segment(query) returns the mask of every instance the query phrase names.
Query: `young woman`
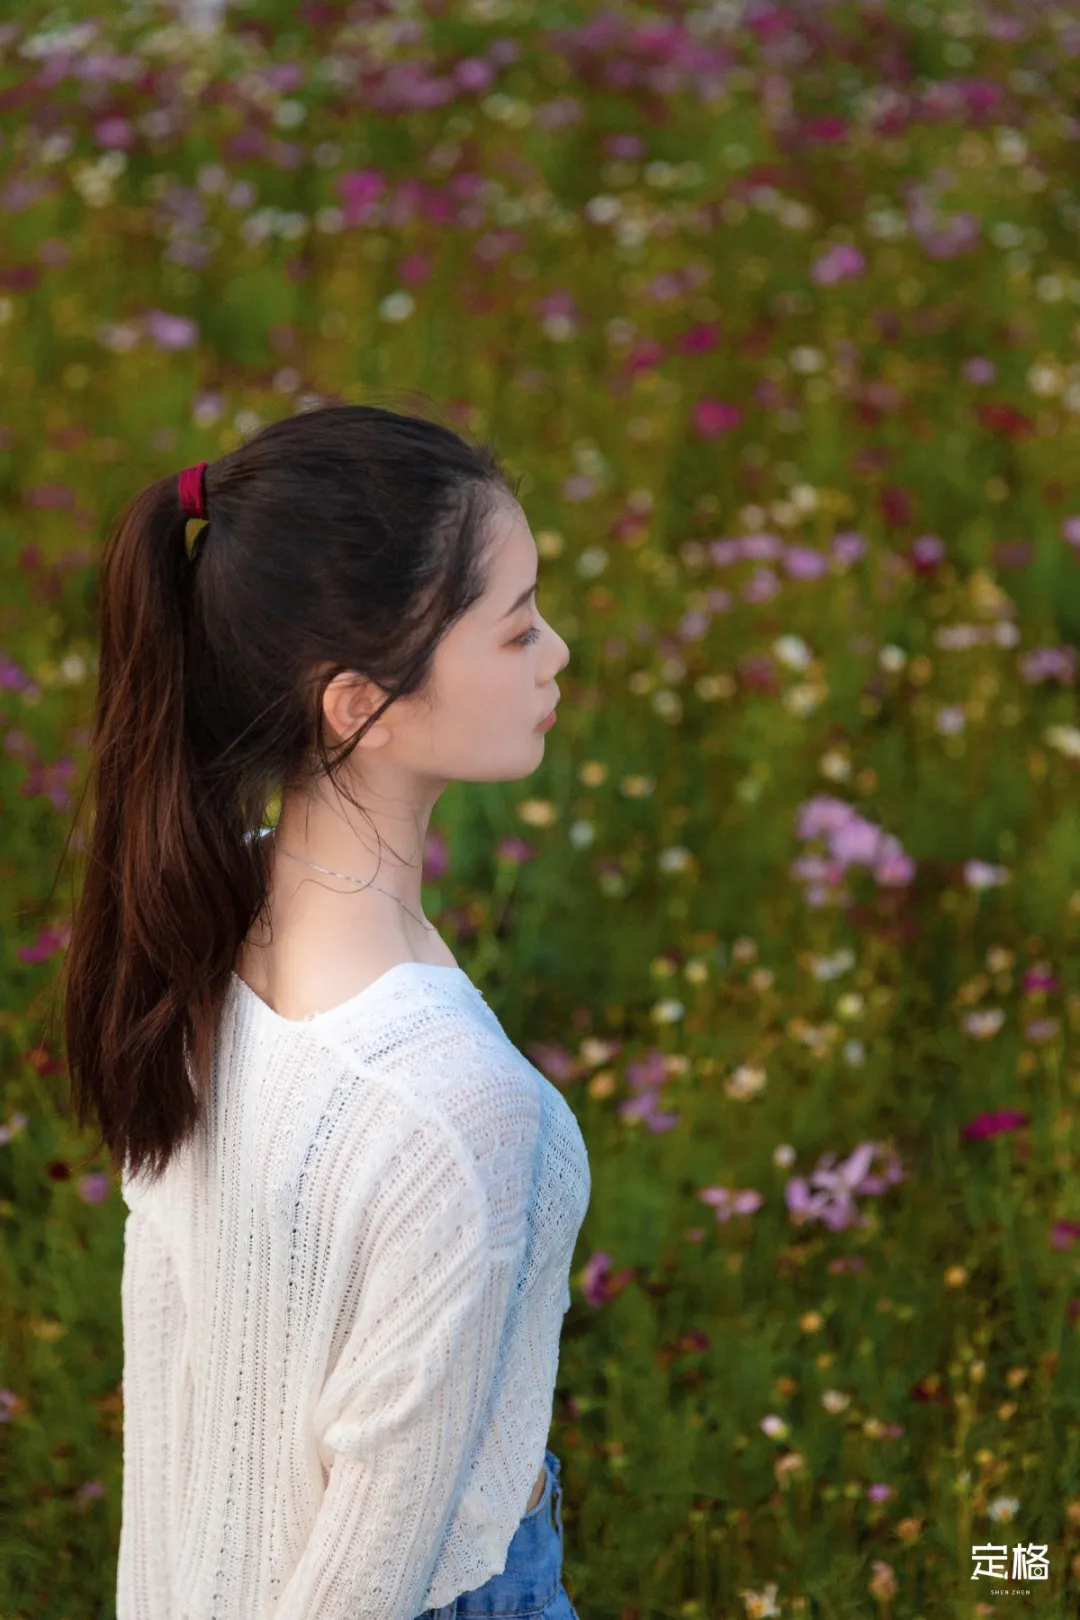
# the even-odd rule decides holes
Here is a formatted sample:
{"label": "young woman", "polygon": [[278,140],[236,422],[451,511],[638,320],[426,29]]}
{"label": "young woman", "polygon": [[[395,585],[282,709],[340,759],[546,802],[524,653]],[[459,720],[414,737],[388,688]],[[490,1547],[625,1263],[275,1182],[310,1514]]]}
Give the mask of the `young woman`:
{"label": "young woman", "polygon": [[[98,706],[91,750],[92,824],[64,974],[63,1015],[76,1118],[97,1127],[124,1189],[124,1489],[117,1583],[117,1620],[410,1620],[498,1614],[573,1620],[563,1582],[559,1460],[547,1447],[570,1262],[592,1187],[584,1141],[563,1095],[521,1055],[422,911],[421,862],[431,810],[448,781],[516,781],[536,769],[569,649],[536,608],[537,552],[525,516],[493,453],[432,422],[368,406],[330,406],[275,422],[219,460],[152,483],[122,513],[101,559]],[[254,836],[276,797],[277,826]],[[207,520],[188,551],[189,516]]]}

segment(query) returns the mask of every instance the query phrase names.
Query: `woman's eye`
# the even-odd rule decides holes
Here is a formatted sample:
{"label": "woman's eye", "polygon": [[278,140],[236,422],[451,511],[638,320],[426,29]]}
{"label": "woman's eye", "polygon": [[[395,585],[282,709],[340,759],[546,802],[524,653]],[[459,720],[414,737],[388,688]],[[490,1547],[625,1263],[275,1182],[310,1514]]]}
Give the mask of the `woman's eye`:
{"label": "woman's eye", "polygon": [[533,641],[539,636],[540,632],[538,628],[533,626],[521,636],[515,639],[515,644],[522,645],[526,645]]}

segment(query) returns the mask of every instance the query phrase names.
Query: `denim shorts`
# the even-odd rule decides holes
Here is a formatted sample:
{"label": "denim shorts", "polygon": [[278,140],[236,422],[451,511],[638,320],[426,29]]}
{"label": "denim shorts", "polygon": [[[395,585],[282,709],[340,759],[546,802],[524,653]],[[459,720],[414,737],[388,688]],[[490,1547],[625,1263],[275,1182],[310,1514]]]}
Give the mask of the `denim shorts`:
{"label": "denim shorts", "polygon": [[447,1605],[424,1611],[416,1620],[470,1620],[496,1616],[503,1620],[580,1620],[562,1584],[563,1530],[561,1511],[560,1459],[549,1449],[545,1449],[545,1484],[539,1502],[523,1515],[510,1543],[504,1569],[480,1587],[460,1595]]}

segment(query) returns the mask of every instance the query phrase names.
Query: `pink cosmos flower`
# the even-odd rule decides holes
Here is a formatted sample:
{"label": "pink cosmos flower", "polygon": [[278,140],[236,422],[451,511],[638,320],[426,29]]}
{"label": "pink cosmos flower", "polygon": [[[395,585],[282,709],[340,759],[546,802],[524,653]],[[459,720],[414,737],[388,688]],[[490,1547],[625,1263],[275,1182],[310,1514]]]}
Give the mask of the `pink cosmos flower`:
{"label": "pink cosmos flower", "polygon": [[841,244],[834,247],[816,259],[811,268],[812,279],[820,285],[830,285],[860,276],[866,268],[865,256],[853,245]]}
{"label": "pink cosmos flower", "polygon": [[700,438],[713,439],[729,432],[739,425],[743,415],[737,406],[715,398],[704,398],[697,401],[692,414],[694,428]]}
{"label": "pink cosmos flower", "polygon": [[1080,1223],[1062,1220],[1054,1222],[1051,1228],[1050,1243],[1052,1248],[1061,1251],[1071,1248],[1080,1234]]}
{"label": "pink cosmos flower", "polygon": [[963,1128],[962,1135],[966,1140],[982,1140],[1013,1131],[1029,1124],[1029,1116],[1025,1113],[1012,1110],[999,1110],[980,1114],[973,1119]]}
{"label": "pink cosmos flower", "polygon": [[837,1166],[835,1154],[824,1155],[809,1178],[795,1177],[789,1181],[785,1190],[785,1201],[790,1212],[803,1220],[819,1219],[833,1232],[853,1225],[863,1226],[867,1224],[868,1217],[858,1215],[854,1201],[854,1194],[864,1179],[878,1145],[871,1141],[860,1144],[848,1158]]}
{"label": "pink cosmos flower", "polygon": [[711,1186],[701,1190],[698,1196],[701,1200],[714,1206],[717,1220],[727,1222],[733,1215],[754,1213],[764,1202],[762,1195],[754,1189],[736,1190],[721,1186]]}

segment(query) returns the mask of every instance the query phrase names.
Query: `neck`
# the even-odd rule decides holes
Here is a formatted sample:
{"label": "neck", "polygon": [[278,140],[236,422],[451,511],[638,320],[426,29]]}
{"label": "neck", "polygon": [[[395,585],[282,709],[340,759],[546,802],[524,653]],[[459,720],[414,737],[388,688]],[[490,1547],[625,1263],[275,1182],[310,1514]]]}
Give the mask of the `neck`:
{"label": "neck", "polygon": [[422,933],[432,930],[423,913],[423,902],[416,870],[385,856],[381,860],[365,846],[351,846],[338,855],[333,848],[310,847],[279,826],[271,836],[274,847],[274,887],[278,902],[299,902],[307,912],[325,896],[336,914],[345,906],[353,920],[360,913],[384,920],[388,911],[396,911],[404,928]]}

